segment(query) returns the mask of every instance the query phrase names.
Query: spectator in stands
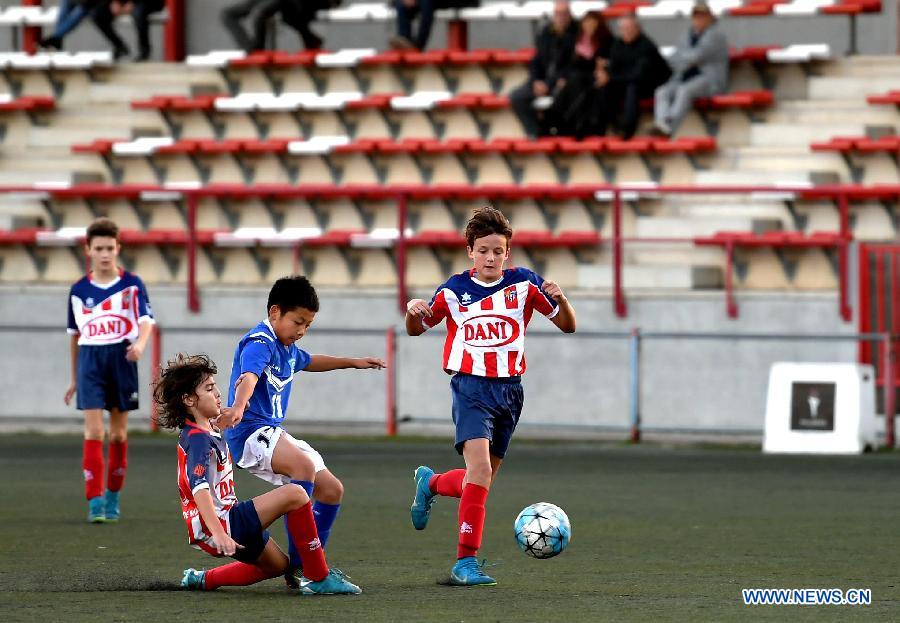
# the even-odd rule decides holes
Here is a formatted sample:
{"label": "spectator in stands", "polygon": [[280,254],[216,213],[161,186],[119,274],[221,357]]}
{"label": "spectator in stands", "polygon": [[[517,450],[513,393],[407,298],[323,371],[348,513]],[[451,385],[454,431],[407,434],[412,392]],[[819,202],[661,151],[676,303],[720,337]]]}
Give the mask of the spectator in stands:
{"label": "spectator in stands", "polygon": [[111,0],[60,0],[57,21],[52,35],[41,39],[39,44],[43,49],[62,50],[63,40],[71,31],[75,29],[88,14],[99,6],[109,4]]}
{"label": "spectator in stands", "polygon": [[613,37],[603,16],[599,11],[593,11],[584,15],[581,21],[571,60],[564,74],[564,84],[554,98],[553,103],[545,116],[545,133],[562,136],[577,136],[582,137],[588,133],[587,119],[583,113],[590,100],[598,69],[606,67],[612,45]]}
{"label": "spectator in stands", "polygon": [[117,16],[130,14],[134,22],[137,33],[138,45],[138,54],[135,59],[140,62],[147,61],[151,53],[149,18],[151,14],[162,11],[166,5],[166,0],[112,0],[112,2],[101,4],[92,11],[91,16],[95,24],[113,46],[115,58],[119,58],[130,55],[128,47],[115,30],[114,21]]}
{"label": "spectator in stands", "polygon": [[669,62],[673,70],[673,77],[655,91],[655,125],[651,132],[659,136],[670,136],[675,133],[697,98],[710,96],[724,92],[727,88],[729,63],[729,51],[726,36],[718,27],[708,5],[703,0],[699,0],[692,8],[691,27],[678,44],[675,52]]}
{"label": "spectator in stands", "polygon": [[572,17],[568,0],[558,0],[554,3],[553,20],[541,30],[535,41],[535,54],[530,64],[528,81],[510,93],[511,104],[527,135],[534,139],[540,132],[540,124],[534,105],[536,98],[552,96],[561,89],[564,83],[564,72],[573,54],[578,28]]}
{"label": "spectator in stands", "polygon": [[[394,0],[397,23],[397,35],[391,38],[389,42],[393,49],[411,49],[424,50],[430,36],[435,11],[442,9],[455,9],[478,6],[480,0]],[[418,31],[414,36],[412,30],[412,20],[419,16]]]}
{"label": "spectator in stands", "polygon": [[600,122],[597,134],[604,134],[606,126],[622,111],[620,127],[622,138],[629,139],[635,134],[640,114],[640,100],[653,96],[655,90],[670,79],[672,72],[669,66],[661,55],[655,42],[643,33],[638,19],[633,15],[627,15],[620,18],[617,23],[618,35],[611,47],[608,67],[599,67],[596,74],[596,87],[604,92],[598,95],[603,102],[594,109],[594,114],[600,115]]}
{"label": "spectator in stands", "polygon": [[[269,20],[278,13],[286,24],[297,31],[307,49],[321,49],[323,42],[322,38],[310,29],[310,25],[318,10],[339,6],[341,0],[242,0],[223,9],[221,16],[222,21],[239,47],[247,52],[265,49]],[[253,12],[253,37],[249,36],[240,22],[246,18]]]}

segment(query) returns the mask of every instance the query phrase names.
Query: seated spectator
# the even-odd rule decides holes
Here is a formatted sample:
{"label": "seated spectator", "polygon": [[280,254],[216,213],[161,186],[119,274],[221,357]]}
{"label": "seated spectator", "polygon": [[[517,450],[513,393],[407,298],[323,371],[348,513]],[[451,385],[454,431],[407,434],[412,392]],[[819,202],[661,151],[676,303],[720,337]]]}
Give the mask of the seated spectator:
{"label": "seated spectator", "polygon": [[563,136],[584,136],[587,131],[586,122],[583,111],[596,79],[595,75],[598,68],[606,66],[612,44],[613,37],[604,18],[599,11],[586,13],[581,21],[574,48],[574,52],[564,74],[564,84],[554,98],[553,103],[545,116],[545,133]]}
{"label": "seated spectator", "polygon": [[139,51],[135,59],[140,62],[148,60],[151,54],[149,18],[151,14],[162,11],[166,5],[166,0],[112,0],[112,2],[101,4],[92,11],[91,16],[95,24],[113,46],[115,59],[130,55],[128,47],[115,30],[114,25],[115,18],[121,15],[131,14],[137,33]]}
{"label": "seated spectator", "polygon": [[552,21],[544,27],[538,35],[535,42],[535,54],[530,63],[528,81],[511,92],[510,97],[511,105],[529,138],[536,138],[540,132],[540,124],[534,106],[535,98],[555,95],[564,85],[563,75],[573,54],[578,28],[572,17],[568,0],[557,0],[554,5]]}
{"label": "seated spectator", "polygon": [[672,72],[669,66],[661,55],[655,42],[643,33],[639,22],[634,15],[628,15],[619,19],[617,23],[619,37],[614,40],[611,48],[608,66],[597,70],[607,75],[597,77],[599,82],[605,83],[605,96],[608,102],[606,122],[612,122],[621,110],[622,115],[620,127],[622,137],[627,140],[635,134],[640,114],[640,100],[653,96],[656,89],[670,79]]}
{"label": "seated spectator", "polygon": [[[480,0],[394,0],[397,23],[397,35],[388,41],[393,49],[411,49],[424,50],[429,39],[435,12],[440,9],[455,9],[478,6]],[[412,20],[419,16],[418,30],[415,36],[412,31]]]}
{"label": "seated spectator", "polygon": [[652,133],[656,135],[669,136],[674,134],[691,108],[695,99],[715,95],[727,90],[729,63],[729,51],[726,36],[717,26],[715,19],[706,3],[700,0],[692,8],[691,27],[678,44],[675,53],[669,62],[673,70],[672,78],[656,90],[654,111],[655,123]]}
{"label": "seated spectator", "polygon": [[99,6],[109,4],[111,0],[60,0],[57,21],[52,35],[41,39],[38,43],[42,49],[61,50],[63,45],[63,40],[71,31],[75,29],[88,14]]}
{"label": "seated spectator", "polygon": [[[338,6],[341,0],[242,0],[223,9],[221,16],[222,22],[240,48],[247,52],[265,49],[268,21],[279,12],[284,23],[297,31],[307,49],[320,49],[324,40],[310,29],[310,25],[318,10]],[[240,22],[254,12],[253,20],[253,37],[249,36]]]}

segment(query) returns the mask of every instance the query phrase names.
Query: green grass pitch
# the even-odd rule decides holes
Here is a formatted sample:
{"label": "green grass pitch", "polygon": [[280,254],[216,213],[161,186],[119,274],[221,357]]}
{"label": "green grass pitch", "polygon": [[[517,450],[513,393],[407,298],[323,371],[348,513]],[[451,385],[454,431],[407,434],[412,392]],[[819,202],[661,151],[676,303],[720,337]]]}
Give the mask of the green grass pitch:
{"label": "green grass pitch", "polygon": [[[548,444],[515,441],[489,499],[482,555],[500,584],[492,589],[443,587],[455,554],[456,500],[438,499],[428,530],[414,532],[407,513],[413,492],[412,470],[422,462],[440,470],[462,465],[447,441],[314,440],[332,470],[345,482],[346,498],[329,547],[329,559],[365,589],[359,597],[301,597],[290,593],[279,580],[209,593],[182,592],[177,587],[184,567],[212,567],[222,562],[188,547],[175,482],[175,437],[133,435],[120,524],[88,525],[80,473],[81,441],[77,436],[0,436],[0,471],[3,481],[0,509],[0,621],[195,621],[204,620],[407,621],[616,621],[831,620],[900,619],[899,455],[879,454],[857,457],[771,457],[748,449],[634,447],[592,444]],[[512,535],[512,520],[525,505],[546,500],[564,507],[572,520],[573,538],[568,550],[554,560],[538,561],[519,553]],[[740,588],[871,588],[873,603],[868,607],[743,606]],[[245,473],[237,474],[237,492],[244,500],[269,486]],[[285,545],[281,523],[273,526],[274,539]]]}

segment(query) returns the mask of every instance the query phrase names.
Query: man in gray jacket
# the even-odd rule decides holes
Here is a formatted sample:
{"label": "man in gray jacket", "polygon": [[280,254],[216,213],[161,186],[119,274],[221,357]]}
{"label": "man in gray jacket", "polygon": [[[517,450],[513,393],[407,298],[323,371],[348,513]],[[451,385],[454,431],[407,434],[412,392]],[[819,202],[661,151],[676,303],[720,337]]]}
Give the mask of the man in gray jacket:
{"label": "man in gray jacket", "polygon": [[695,99],[720,94],[727,90],[729,64],[729,50],[726,36],[718,27],[708,5],[703,0],[699,0],[692,8],[691,27],[678,44],[675,53],[669,60],[673,70],[672,78],[656,90],[654,110],[655,124],[652,132],[657,135],[670,136],[675,133],[692,106]]}

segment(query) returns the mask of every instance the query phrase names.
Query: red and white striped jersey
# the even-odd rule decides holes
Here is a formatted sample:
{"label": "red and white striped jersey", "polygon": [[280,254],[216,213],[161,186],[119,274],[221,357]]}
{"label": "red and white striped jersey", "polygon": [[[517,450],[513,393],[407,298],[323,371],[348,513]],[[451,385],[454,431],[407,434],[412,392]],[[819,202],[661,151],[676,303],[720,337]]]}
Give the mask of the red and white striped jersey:
{"label": "red and white striped jersey", "polygon": [[137,340],[140,331],[139,324],[146,322],[155,323],[146,290],[142,281],[132,273],[122,270],[117,278],[109,284],[98,284],[92,280],[90,275],[84,277],[74,284],[70,290],[67,328],[69,335],[79,335],[78,345],[106,345],[119,343],[125,341],[133,342]]}
{"label": "red and white striped jersey", "polygon": [[447,333],[443,351],[443,368],[449,373],[456,372],[487,377],[509,377],[522,375],[526,368],[524,341],[527,326],[535,310],[552,319],[558,312],[558,305],[540,290],[544,280],[532,271],[522,268],[503,270],[503,277],[494,283],[484,283],[475,278],[473,270],[455,275],[438,288],[430,304],[433,316],[424,318],[423,325],[427,330],[446,319]]}
{"label": "red and white striped jersey", "polygon": [[187,421],[180,434],[178,448],[178,485],[181,501],[183,516],[188,531],[190,545],[219,557],[212,538],[211,532],[203,521],[193,495],[199,490],[207,488],[212,498],[216,514],[226,532],[231,535],[229,512],[238,501],[235,492],[233,463],[225,441],[218,433],[205,431]]}

